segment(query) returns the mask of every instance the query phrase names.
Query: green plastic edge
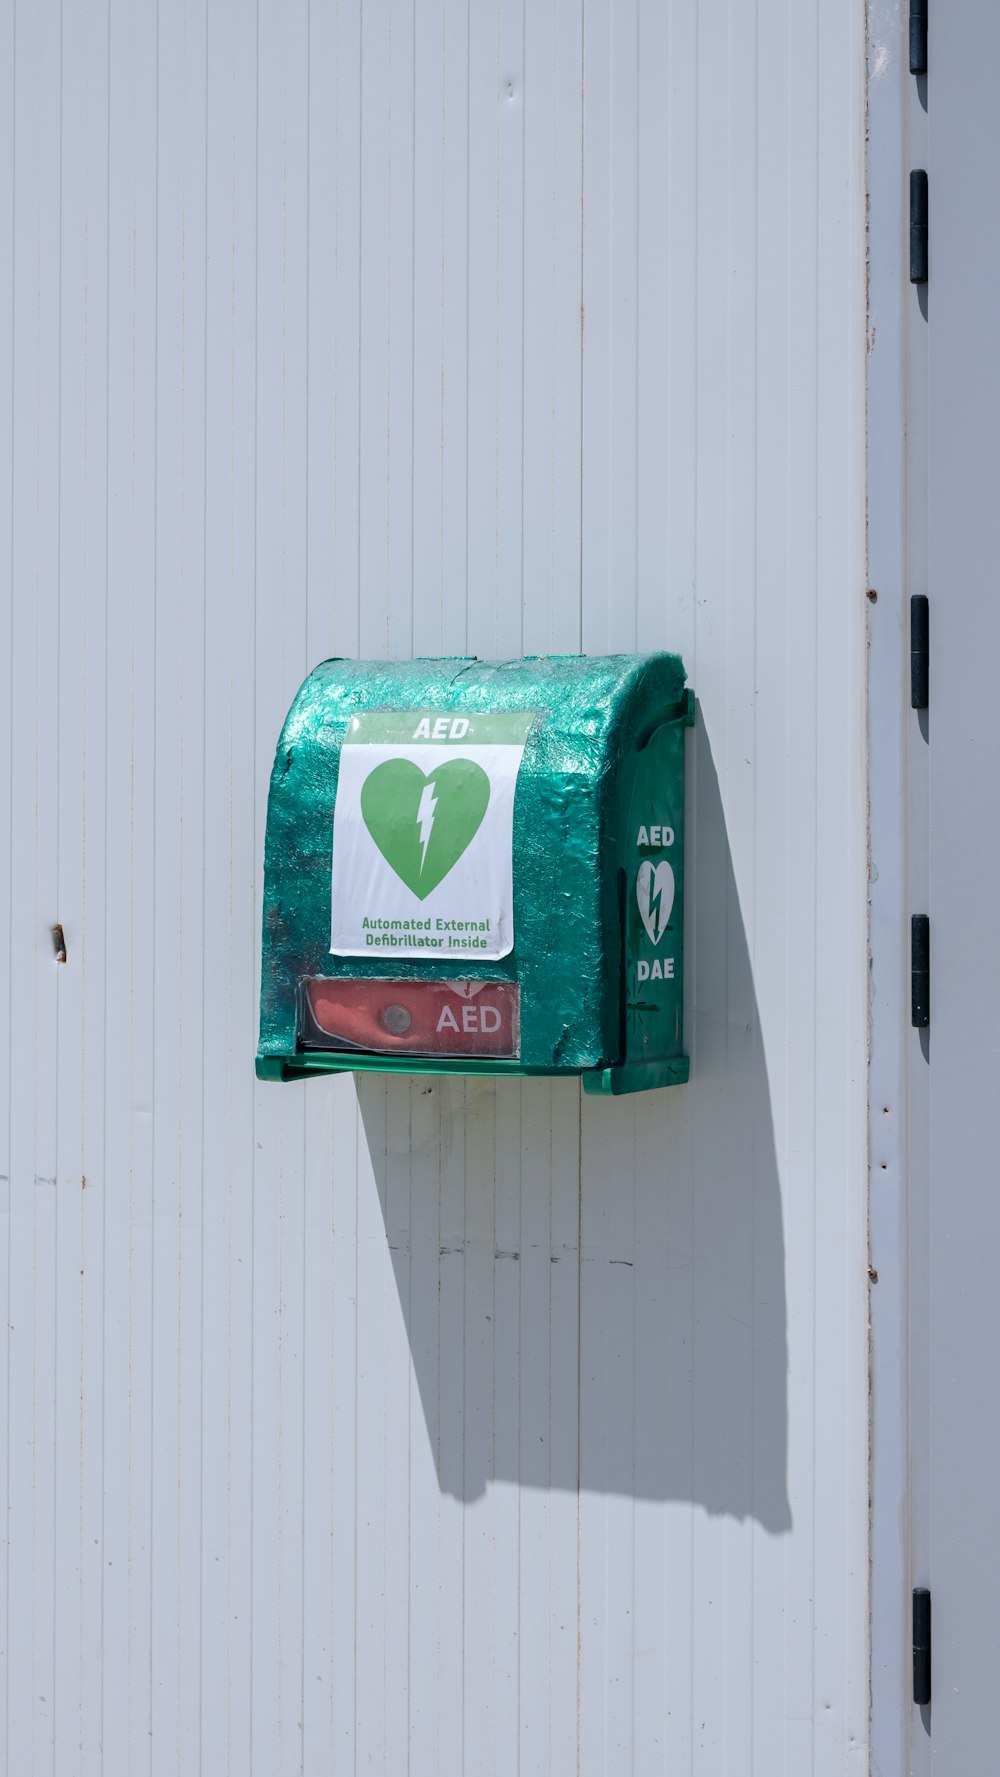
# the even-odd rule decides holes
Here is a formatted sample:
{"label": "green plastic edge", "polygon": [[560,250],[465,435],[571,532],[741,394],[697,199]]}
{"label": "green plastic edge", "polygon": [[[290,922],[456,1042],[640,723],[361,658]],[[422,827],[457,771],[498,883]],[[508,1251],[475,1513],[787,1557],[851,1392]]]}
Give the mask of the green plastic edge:
{"label": "green plastic edge", "polygon": [[575,1074],[577,1070],[549,1067],[525,1066],[513,1059],[493,1059],[478,1062],[473,1058],[459,1056],[438,1058],[409,1055],[390,1056],[360,1051],[302,1051],[288,1057],[268,1055],[256,1057],[256,1071],[258,1079],[286,1081],[324,1073],[353,1072],[444,1074],[478,1074],[482,1076],[503,1076],[520,1077]]}
{"label": "green plastic edge", "polygon": [[524,1066],[513,1060],[492,1060],[479,1063],[467,1057],[433,1058],[407,1055],[395,1057],[347,1051],[298,1053],[293,1058],[269,1055],[256,1057],[256,1076],[263,1081],[289,1081],[308,1078],[317,1074],[351,1072],[430,1075],[439,1074],[491,1077],[581,1077],[585,1093],[598,1096],[617,1095],[687,1082],[690,1070],[689,1058],[685,1056],[630,1065],[626,1064],[600,1069],[571,1070]]}
{"label": "green plastic edge", "polygon": [[685,1084],[690,1076],[690,1062],[688,1056],[677,1056],[672,1058],[584,1071],[580,1075],[585,1093],[596,1096],[619,1095],[667,1086]]}

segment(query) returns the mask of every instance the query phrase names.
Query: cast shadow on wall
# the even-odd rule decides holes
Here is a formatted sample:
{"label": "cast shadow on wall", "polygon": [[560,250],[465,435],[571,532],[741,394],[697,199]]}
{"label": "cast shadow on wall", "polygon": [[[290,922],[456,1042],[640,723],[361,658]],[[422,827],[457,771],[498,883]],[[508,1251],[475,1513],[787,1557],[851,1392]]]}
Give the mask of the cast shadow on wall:
{"label": "cast shadow on wall", "polygon": [[578,1081],[357,1076],[358,1098],[429,1445],[442,1492],[471,1501],[493,1482],[691,1502],[782,1534],[792,1525],[787,1492],[787,1344],[782,1215],[768,1083],[751,969],[713,760],[700,714],[689,743],[688,814],[687,1042],[693,1065],[690,1085],[610,1101],[583,1098]]}

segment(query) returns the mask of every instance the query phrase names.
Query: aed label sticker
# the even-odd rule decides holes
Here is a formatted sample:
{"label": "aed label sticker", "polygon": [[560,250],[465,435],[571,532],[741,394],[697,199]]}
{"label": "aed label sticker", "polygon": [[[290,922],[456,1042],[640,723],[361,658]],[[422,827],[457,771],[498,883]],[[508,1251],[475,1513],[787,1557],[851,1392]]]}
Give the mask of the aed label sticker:
{"label": "aed label sticker", "polygon": [[388,980],[368,977],[361,979],[313,979],[304,981],[304,1018],[299,1032],[306,1048],[353,1048],[379,1053],[485,1056],[516,1058],[518,1051],[519,986],[509,981],[459,980]]}
{"label": "aed label sticker", "polygon": [[[647,857],[640,862],[636,875],[635,891],[638,910],[646,936],[655,948],[668,930],[675,899],[676,883],[673,868],[668,859],[662,858],[655,862]],[[636,959],[636,978],[638,983],[675,979],[675,958],[664,955]],[[674,844],[675,834],[670,824],[652,824],[639,826],[636,842],[637,849],[668,848]]]}
{"label": "aed label sticker", "polygon": [[636,894],[640,915],[647,934],[654,945],[658,944],[668,926],[675,896],[675,880],[671,864],[665,858],[655,865],[649,860],[642,861],[638,871],[636,882]]}
{"label": "aed label sticker", "polygon": [[334,816],[331,909],[331,953],[344,956],[472,957],[495,958],[508,954],[513,947],[513,808],[517,777],[534,711],[473,714],[416,710],[370,713],[353,718],[342,748]]}

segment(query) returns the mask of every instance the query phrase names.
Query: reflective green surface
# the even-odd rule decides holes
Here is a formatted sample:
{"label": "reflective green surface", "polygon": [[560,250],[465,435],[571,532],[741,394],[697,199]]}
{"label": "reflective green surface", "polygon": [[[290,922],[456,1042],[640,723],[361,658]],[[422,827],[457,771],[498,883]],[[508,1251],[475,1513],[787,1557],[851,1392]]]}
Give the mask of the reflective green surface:
{"label": "reflective green surface", "polygon": [[[691,717],[682,664],[675,655],[537,658],[496,663],[456,659],[391,662],[327,661],[315,669],[299,692],[282,731],[271,781],[266,835],[259,1075],[274,1080],[350,1068],[426,1071],[584,1073],[587,1090],[620,1091],[686,1078],[681,1026],[682,995],[684,730]],[[335,957],[329,952],[332,837],[340,753],[351,718],[368,713],[427,709],[455,716],[536,710],[518,777],[514,811],[514,949],[509,955],[476,967],[461,958],[426,960]],[[364,1056],[351,1052],[302,1054],[297,1047],[297,992],[303,977],[379,978],[390,972],[398,979],[439,980],[474,974],[520,983],[520,1058],[518,1062]],[[666,924],[658,928],[671,877],[674,896]]]}

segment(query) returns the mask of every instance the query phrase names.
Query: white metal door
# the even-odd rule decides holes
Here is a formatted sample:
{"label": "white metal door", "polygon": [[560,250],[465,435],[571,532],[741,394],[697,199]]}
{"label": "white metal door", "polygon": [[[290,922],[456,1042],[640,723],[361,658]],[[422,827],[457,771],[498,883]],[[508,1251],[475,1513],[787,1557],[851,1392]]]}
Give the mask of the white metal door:
{"label": "white metal door", "polygon": [[952,0],[931,10],[926,79],[911,83],[911,165],[927,169],[930,196],[929,283],[914,293],[910,315],[914,377],[910,516],[912,592],[929,594],[931,701],[926,716],[910,714],[911,911],[931,917],[930,1028],[911,1037],[910,1392],[913,1518],[912,1581],[931,1587],[933,1606],[932,1702],[914,1721],[914,1770],[938,1774],[988,1769],[996,1763],[1000,1569],[996,1516],[1000,1487],[1000,1286],[1000,934],[996,885],[1000,862],[998,703],[1000,621],[997,510],[1000,493],[1000,242],[995,199],[1000,163],[997,69],[1000,64],[1000,11],[991,0]]}

